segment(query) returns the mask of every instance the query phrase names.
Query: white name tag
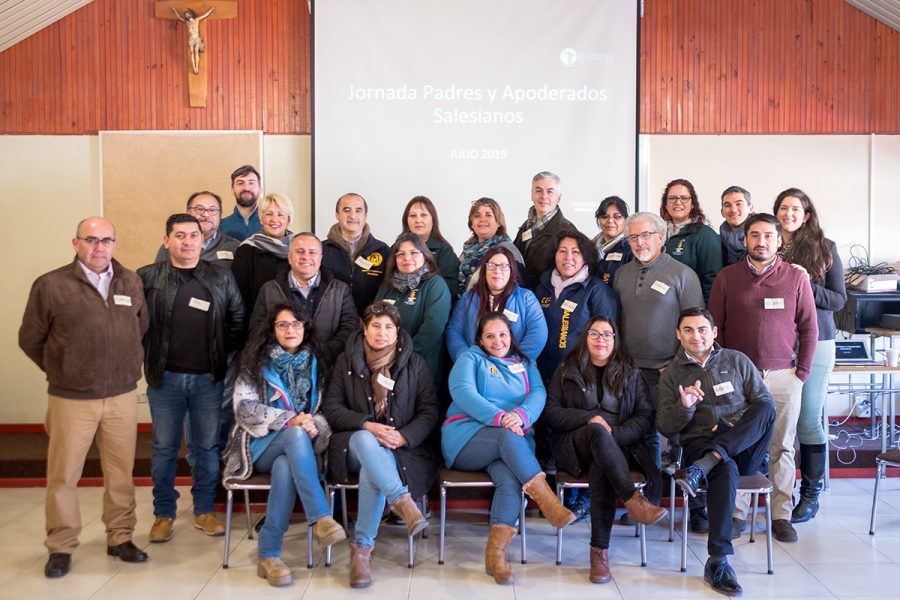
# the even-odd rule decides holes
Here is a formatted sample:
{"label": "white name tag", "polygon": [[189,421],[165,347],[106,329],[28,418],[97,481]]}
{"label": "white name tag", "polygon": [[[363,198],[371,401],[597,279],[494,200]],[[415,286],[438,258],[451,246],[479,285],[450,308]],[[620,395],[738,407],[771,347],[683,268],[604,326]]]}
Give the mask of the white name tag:
{"label": "white name tag", "polygon": [[113,297],[115,305],[126,306],[132,306],[132,300],[130,296],[124,295],[114,295]]}
{"label": "white name tag", "polygon": [[222,260],[234,260],[234,256],[233,251],[221,250],[216,252],[217,259]]}
{"label": "white name tag", "polygon": [[530,228],[522,233],[522,241],[528,241],[532,239],[533,235],[533,232]]}
{"label": "white name tag", "polygon": [[571,300],[567,300],[563,302],[561,306],[564,311],[573,312],[577,307],[577,303],[571,301]]}
{"label": "white name tag", "polygon": [[516,374],[525,372],[526,368],[522,363],[513,363],[509,365],[509,371]]}
{"label": "white name tag", "polygon": [[605,260],[610,261],[621,261],[624,255],[620,252],[615,252],[617,253],[611,253],[607,254]]}
{"label": "white name tag", "polygon": [[720,396],[725,394],[734,392],[734,388],[732,382],[724,382],[713,386],[713,390],[716,396]]}
{"label": "white name tag", "polygon": [[665,295],[670,288],[670,285],[665,284],[658,280],[657,280],[652,284],[651,289],[661,294]]}
{"label": "white name tag", "polygon": [[395,305],[397,300],[385,298],[380,301],[387,303],[391,305]]}
{"label": "white name tag", "polygon": [[520,316],[516,313],[507,309],[504,309],[503,313],[510,322],[517,322]]}
{"label": "white name tag", "polygon": [[355,264],[365,270],[370,270],[373,265],[373,263],[361,256],[360,256],[355,260]]}
{"label": "white name tag", "polygon": [[208,301],[206,301],[192,297],[189,302],[189,307],[197,309],[206,312],[209,310],[211,303]]}
{"label": "white name tag", "polygon": [[784,298],[764,298],[764,308],[768,310],[769,309],[784,309],[785,307]]}
{"label": "white name tag", "polygon": [[387,377],[380,373],[376,377],[377,382],[384,387],[389,390],[394,390],[395,381]]}

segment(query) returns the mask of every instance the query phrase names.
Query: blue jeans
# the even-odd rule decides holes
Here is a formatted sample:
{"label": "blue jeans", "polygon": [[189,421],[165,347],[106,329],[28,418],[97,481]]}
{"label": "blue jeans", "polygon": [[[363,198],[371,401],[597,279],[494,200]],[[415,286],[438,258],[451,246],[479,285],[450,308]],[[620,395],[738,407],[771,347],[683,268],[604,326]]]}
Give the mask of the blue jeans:
{"label": "blue jeans", "polygon": [[501,525],[516,526],[520,510],[522,486],[541,471],[539,464],[526,438],[518,435],[503,427],[484,427],[469,440],[456,457],[453,468],[465,471],[487,471],[495,487],[490,513],[489,525]]}
{"label": "blue jeans", "polygon": [[213,512],[215,492],[218,480],[220,411],[222,399],[223,382],[214,382],[211,374],[189,374],[164,371],[161,388],[148,387],[147,393],[153,424],[153,447],[151,463],[151,472],[153,480],[154,512],[155,517],[175,518],[179,494],[175,489],[175,481],[178,452],[181,446],[183,425],[186,414],[190,416],[191,436],[191,452],[194,458],[192,495],[195,515]]}
{"label": "blue jeans", "polygon": [[271,474],[271,488],[268,498],[265,522],[259,533],[258,554],[260,558],[280,557],[283,539],[288,527],[291,514],[298,494],[310,526],[323,517],[330,515],[330,510],[320,481],[312,442],[306,432],[300,427],[288,427],[281,430],[254,464],[254,471]]}
{"label": "blue jeans", "polygon": [[393,505],[402,495],[408,493],[408,488],[403,483],[398,473],[396,460],[392,451],[380,445],[374,435],[367,431],[361,430],[352,435],[349,442],[348,465],[350,472],[359,472],[358,514],[355,531],[354,543],[361,547],[372,547],[377,534],[384,509],[385,501]]}
{"label": "blue jeans", "polygon": [[[235,352],[228,356],[228,365],[225,377],[223,383],[223,388],[220,429],[219,444],[220,448],[225,448],[231,428],[234,423],[234,418],[233,395],[238,363]],[[192,450],[193,446],[191,436],[190,418],[189,414],[185,416],[184,427],[185,442],[187,449],[186,461],[193,469],[194,461]]]}

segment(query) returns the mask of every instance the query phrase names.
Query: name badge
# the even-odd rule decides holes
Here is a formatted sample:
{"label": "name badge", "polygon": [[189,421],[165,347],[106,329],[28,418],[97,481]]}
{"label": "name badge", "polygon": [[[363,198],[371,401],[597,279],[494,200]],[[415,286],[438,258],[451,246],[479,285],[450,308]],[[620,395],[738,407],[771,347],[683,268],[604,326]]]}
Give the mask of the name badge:
{"label": "name badge", "polygon": [[125,306],[132,306],[132,300],[130,296],[124,295],[113,295],[114,305]]}
{"label": "name badge", "polygon": [[520,316],[516,313],[507,309],[504,309],[503,313],[510,322],[517,322]]}
{"label": "name badge", "polygon": [[764,298],[764,308],[768,310],[771,309],[784,309],[785,307],[784,298]]}
{"label": "name badge", "polygon": [[716,396],[720,396],[726,394],[734,392],[734,388],[732,382],[728,381],[713,386],[713,390]]}
{"label": "name badge", "polygon": [[531,229],[527,229],[529,230],[524,231],[521,238],[523,242],[531,240],[533,236],[533,232]]}
{"label": "name badge", "polygon": [[192,297],[189,302],[189,307],[197,309],[206,312],[209,310],[211,303],[208,301],[206,301]]}
{"label": "name badge", "polygon": [[380,301],[387,303],[391,305],[395,305],[396,304],[396,300],[395,299],[391,299],[385,298]]}
{"label": "name badge", "polygon": [[670,286],[658,280],[657,280],[652,284],[651,288],[664,296],[670,288]]}
{"label": "name badge", "polygon": [[621,261],[623,257],[623,255],[620,251],[615,253],[611,253],[607,254],[605,259],[608,261]]}
{"label": "name badge", "polygon": [[216,252],[217,259],[222,260],[234,260],[234,256],[233,251],[221,250]]}
{"label": "name badge", "polygon": [[567,300],[563,302],[561,306],[564,311],[573,312],[577,307],[577,303],[571,301],[571,300]]}
{"label": "name badge", "polygon": [[365,270],[370,270],[373,265],[373,263],[361,256],[360,256],[355,260],[355,264]]}
{"label": "name badge", "polygon": [[509,371],[516,374],[525,372],[526,368],[522,363],[513,363],[508,366]]}
{"label": "name badge", "polygon": [[394,390],[395,381],[387,377],[380,373],[376,377],[377,382],[384,387],[389,390]]}

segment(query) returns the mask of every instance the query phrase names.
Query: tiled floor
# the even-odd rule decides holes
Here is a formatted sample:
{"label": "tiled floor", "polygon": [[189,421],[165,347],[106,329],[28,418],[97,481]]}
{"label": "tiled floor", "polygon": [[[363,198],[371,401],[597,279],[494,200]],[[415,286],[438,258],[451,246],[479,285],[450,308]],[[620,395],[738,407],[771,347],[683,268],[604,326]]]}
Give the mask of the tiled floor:
{"label": "tiled floor", "polygon": [[[448,519],[447,564],[437,565],[438,535],[435,517],[427,539],[417,542],[415,569],[406,568],[406,537],[397,526],[383,526],[372,565],[376,584],[368,590],[350,590],[347,585],[348,549],[345,543],[335,549],[334,566],[326,568],[316,548],[314,569],[306,569],[306,525],[301,522],[292,526],[285,544],[285,560],[293,569],[295,580],[291,587],[272,588],[256,576],[256,540],[248,540],[244,515],[236,514],[230,569],[221,569],[223,538],[207,538],[191,527],[189,505],[185,502],[171,543],[150,546],[146,535],[153,518],[150,488],[138,488],[139,529],[134,541],[149,552],[152,560],[144,564],[124,564],[106,556],[104,529],[99,517],[102,488],[82,488],[81,493],[84,528],[70,575],[53,581],[42,576],[46,555],[43,546],[43,488],[26,489],[0,489],[0,599],[21,600],[54,599],[176,600],[195,598],[211,600],[301,598],[321,600],[359,596],[390,598],[469,599],[637,598],[722,598],[702,582],[702,567],[706,557],[704,536],[689,535],[688,573],[679,572],[680,543],[668,543],[665,524],[648,529],[648,567],[640,568],[638,544],[631,528],[616,526],[610,553],[614,580],[608,585],[591,585],[587,579],[588,524],[577,524],[565,535],[564,566],[555,566],[555,536],[546,522],[535,516],[528,521],[528,565],[520,564],[517,538],[508,552],[516,580],[514,586],[497,586],[484,574],[482,557],[486,531],[480,514],[454,512]],[[873,480],[834,479],[831,491],[823,495],[821,509],[815,521],[798,526],[801,541],[791,544],[775,543],[775,575],[766,575],[765,537],[750,545],[746,535],[736,543],[736,555],[731,558],[747,598],[900,598],[900,477],[883,481],[876,537],[867,534]]]}

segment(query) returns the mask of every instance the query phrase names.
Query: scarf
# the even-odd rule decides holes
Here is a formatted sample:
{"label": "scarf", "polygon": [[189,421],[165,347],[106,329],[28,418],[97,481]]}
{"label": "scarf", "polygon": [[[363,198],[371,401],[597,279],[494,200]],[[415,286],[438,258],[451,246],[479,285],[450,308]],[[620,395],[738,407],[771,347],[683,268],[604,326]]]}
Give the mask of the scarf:
{"label": "scarf", "polygon": [[247,245],[260,250],[269,252],[283,259],[287,259],[290,243],[294,234],[290,231],[286,231],[285,236],[282,240],[272,237],[262,232],[258,232],[252,235],[243,241],[241,245]]}
{"label": "scarf", "polygon": [[460,294],[464,293],[470,277],[478,270],[482,262],[484,255],[493,247],[505,242],[511,242],[510,238],[505,235],[496,235],[487,240],[479,242],[476,235],[464,243],[463,251],[460,255],[459,284],[458,290]]}
{"label": "scarf", "polygon": [[269,355],[273,368],[285,384],[296,413],[307,412],[310,405],[310,392],[312,376],[312,355],[308,348],[301,349],[297,354],[289,353],[276,343],[270,348]]}
{"label": "scarf", "polygon": [[604,260],[607,253],[616,248],[623,239],[624,239],[625,235],[624,231],[606,243],[604,240],[604,236],[602,232],[595,236],[592,241],[597,248],[600,260]]}
{"label": "scarf", "polygon": [[588,265],[584,265],[581,270],[569,279],[563,280],[557,269],[555,267],[551,274],[551,284],[554,289],[554,298],[559,298],[564,290],[569,286],[577,283],[581,283],[587,280],[589,276],[589,270]]}
{"label": "scarf", "polygon": [[398,270],[395,270],[392,276],[391,284],[401,295],[409,291],[418,289],[423,278],[430,273],[427,265],[423,265],[421,268],[411,273],[402,273]]}
{"label": "scarf", "polygon": [[[540,219],[537,215],[536,210],[533,206],[529,208],[527,218],[519,232],[523,233],[531,229],[533,235],[542,229],[556,216],[559,211],[558,206]],[[528,248],[534,239],[534,235],[526,241],[522,240],[524,248]]]}
{"label": "scarf", "polygon": [[726,265],[734,264],[741,261],[746,254],[746,249],[743,244],[745,233],[742,226],[736,232],[726,220],[721,224],[719,231],[721,239],[726,255]]}
{"label": "scarf", "polygon": [[335,223],[330,229],[327,235],[327,239],[332,241],[337,244],[351,257],[351,261],[355,259],[360,249],[364,247],[368,241],[370,234],[370,228],[368,224],[364,225],[363,231],[359,239],[351,246],[350,242],[343,237],[341,231],[339,223]]}
{"label": "scarf", "polygon": [[374,411],[376,420],[383,421],[387,414],[388,394],[389,390],[378,382],[378,375],[390,378],[390,367],[395,361],[396,356],[397,344],[390,345],[380,350],[374,350],[363,338],[363,346],[366,363],[371,375],[371,382],[374,398]]}

